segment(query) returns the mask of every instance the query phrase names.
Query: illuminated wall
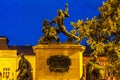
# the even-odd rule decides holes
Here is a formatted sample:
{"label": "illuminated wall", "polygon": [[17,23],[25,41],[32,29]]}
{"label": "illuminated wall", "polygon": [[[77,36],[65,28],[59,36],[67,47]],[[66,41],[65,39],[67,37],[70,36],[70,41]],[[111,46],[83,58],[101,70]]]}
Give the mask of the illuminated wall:
{"label": "illuminated wall", "polygon": [[[18,67],[18,62],[20,58],[20,57],[15,54],[17,54],[17,50],[0,50],[0,80],[6,80],[6,78],[9,80],[16,80],[16,79],[18,72],[16,72],[16,70]],[[27,55],[25,55],[25,59],[26,57],[28,61],[29,60],[31,64],[33,69],[32,74],[33,72],[33,80],[35,80],[35,56]]]}

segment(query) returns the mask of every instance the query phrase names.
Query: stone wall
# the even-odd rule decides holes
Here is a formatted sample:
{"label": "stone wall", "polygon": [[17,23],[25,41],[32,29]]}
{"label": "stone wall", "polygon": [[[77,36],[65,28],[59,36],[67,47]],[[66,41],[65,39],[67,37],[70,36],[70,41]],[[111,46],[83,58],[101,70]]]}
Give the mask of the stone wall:
{"label": "stone wall", "polygon": [[[81,46],[77,44],[57,44],[41,45],[40,44],[33,47],[33,48],[36,55],[36,80],[80,80],[80,79],[82,76],[83,69],[82,54],[85,48],[86,47]],[[54,72],[50,72],[49,67],[47,64],[47,60],[50,56],[54,56],[55,55],[62,55],[67,56],[69,57],[71,61],[71,66],[70,64],[68,72],[59,73],[58,71],[58,73]]]}

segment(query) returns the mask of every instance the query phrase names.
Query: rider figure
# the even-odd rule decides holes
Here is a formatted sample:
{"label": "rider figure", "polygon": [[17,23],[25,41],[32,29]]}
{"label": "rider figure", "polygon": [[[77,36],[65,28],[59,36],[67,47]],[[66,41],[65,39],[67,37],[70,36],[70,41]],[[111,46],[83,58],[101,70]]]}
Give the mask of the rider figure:
{"label": "rider figure", "polygon": [[78,40],[78,37],[74,35],[72,35],[67,31],[65,26],[64,25],[64,21],[65,17],[69,17],[68,10],[68,4],[66,2],[66,6],[65,4],[66,8],[64,12],[60,9],[57,11],[58,15],[57,17],[52,20],[49,24],[52,24],[53,22],[57,24],[55,25],[57,25],[59,29],[58,28],[58,32],[62,32],[64,34],[69,37],[76,38],[74,39]]}
{"label": "rider figure", "polygon": [[30,65],[29,61],[25,58],[23,53],[20,54],[21,58],[19,61],[18,70],[17,68],[16,72],[19,71],[20,71],[18,75],[18,78],[16,79],[20,80],[24,80],[23,77],[27,77],[27,76],[24,75],[27,74],[28,76],[29,79],[30,77],[30,80],[32,80],[31,69],[32,71],[31,63]]}

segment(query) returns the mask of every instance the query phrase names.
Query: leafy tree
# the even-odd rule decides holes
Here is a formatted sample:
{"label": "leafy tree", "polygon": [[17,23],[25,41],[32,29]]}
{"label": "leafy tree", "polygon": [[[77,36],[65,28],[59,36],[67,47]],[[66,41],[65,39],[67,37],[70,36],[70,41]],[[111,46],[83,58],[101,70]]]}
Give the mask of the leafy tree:
{"label": "leafy tree", "polygon": [[79,20],[76,22],[71,22],[71,25],[75,26],[74,27],[78,32],[79,36],[81,40],[85,38],[86,36],[88,39],[88,41],[87,42],[93,50],[94,50],[92,54],[98,54],[96,55],[103,54],[107,56],[105,57],[107,57],[109,61],[108,62],[107,68],[112,75],[116,77],[118,77],[120,73],[120,0],[107,0],[105,3],[104,1],[102,7],[100,7],[98,8],[100,12],[100,15],[98,16],[96,16],[90,20],[88,19],[85,20],[87,21]]}

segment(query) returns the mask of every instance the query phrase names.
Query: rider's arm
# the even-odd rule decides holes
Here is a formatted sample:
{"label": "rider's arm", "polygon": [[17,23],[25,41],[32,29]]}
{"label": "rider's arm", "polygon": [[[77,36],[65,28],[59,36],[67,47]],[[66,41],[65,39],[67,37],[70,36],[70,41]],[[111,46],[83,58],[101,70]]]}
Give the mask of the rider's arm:
{"label": "rider's arm", "polygon": [[18,70],[17,68],[16,72],[20,70],[20,65],[21,65],[19,60]]}
{"label": "rider's arm", "polygon": [[68,4],[66,2],[65,7],[65,11],[63,12],[65,15],[65,17],[69,17],[68,8]]}
{"label": "rider's arm", "polygon": [[53,25],[51,24],[56,22],[56,18],[55,18],[46,25]]}
{"label": "rider's arm", "polygon": [[66,6],[65,11],[67,14],[68,12],[68,4],[66,2],[65,8]]}

